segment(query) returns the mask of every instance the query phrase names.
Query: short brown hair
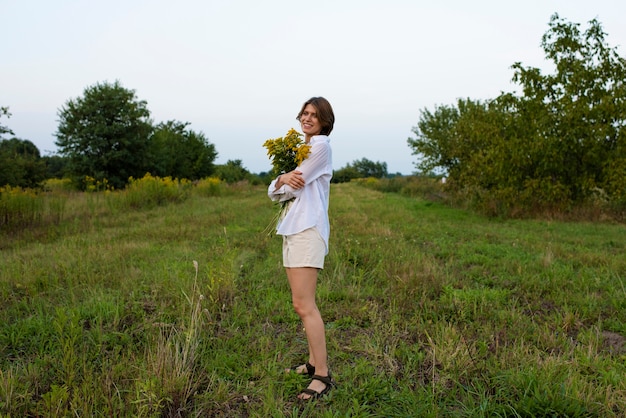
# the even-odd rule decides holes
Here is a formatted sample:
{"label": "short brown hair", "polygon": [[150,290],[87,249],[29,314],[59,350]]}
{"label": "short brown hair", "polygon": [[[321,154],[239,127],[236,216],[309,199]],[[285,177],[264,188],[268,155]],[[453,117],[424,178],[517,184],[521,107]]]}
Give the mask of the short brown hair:
{"label": "short brown hair", "polygon": [[310,104],[310,105],[314,106],[317,112],[317,118],[320,120],[322,127],[320,134],[323,135],[328,135],[332,132],[334,125],[335,118],[333,110],[329,102],[325,98],[321,97],[313,97],[305,102],[297,116],[296,120],[300,121],[302,115],[306,106]]}

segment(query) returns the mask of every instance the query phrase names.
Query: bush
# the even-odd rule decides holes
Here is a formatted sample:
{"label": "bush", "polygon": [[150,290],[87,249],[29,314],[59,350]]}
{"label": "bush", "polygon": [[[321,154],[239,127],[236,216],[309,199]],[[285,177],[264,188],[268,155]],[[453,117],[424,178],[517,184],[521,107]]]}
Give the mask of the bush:
{"label": "bush", "polygon": [[169,177],[162,178],[153,176],[148,172],[143,178],[139,179],[130,178],[129,183],[119,196],[123,206],[132,208],[153,207],[163,205],[170,202],[182,202],[188,197],[191,184],[187,179],[180,180]]}
{"label": "bush", "polygon": [[202,196],[212,197],[213,196],[221,196],[224,192],[224,186],[222,182],[219,178],[213,177],[209,177],[194,182],[194,192]]}
{"label": "bush", "polygon": [[24,189],[17,187],[5,186],[7,187],[0,187],[0,228],[11,231],[27,228],[38,222],[42,218],[44,206],[42,198],[32,189]]}
{"label": "bush", "polygon": [[56,178],[52,178],[47,180],[43,183],[43,190],[47,192],[58,193],[68,192],[75,191],[76,188],[71,179],[67,178],[60,179]]}
{"label": "bush", "polygon": [[444,185],[439,178],[432,177],[410,176],[398,176],[391,178],[378,179],[374,178],[360,179],[354,180],[359,184],[369,188],[383,192],[392,193],[399,193],[407,196],[418,197],[422,197],[429,200],[440,200],[444,198]]}

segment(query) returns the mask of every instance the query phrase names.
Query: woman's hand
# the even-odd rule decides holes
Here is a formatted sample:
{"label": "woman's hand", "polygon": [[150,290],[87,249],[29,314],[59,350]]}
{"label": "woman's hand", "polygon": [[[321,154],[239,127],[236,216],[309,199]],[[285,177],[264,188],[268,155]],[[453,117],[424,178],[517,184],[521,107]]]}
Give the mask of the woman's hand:
{"label": "woman's hand", "polygon": [[302,176],[302,172],[297,170],[293,170],[293,171],[283,174],[279,177],[276,188],[282,187],[285,183],[295,190],[301,189],[305,185],[305,181]]}

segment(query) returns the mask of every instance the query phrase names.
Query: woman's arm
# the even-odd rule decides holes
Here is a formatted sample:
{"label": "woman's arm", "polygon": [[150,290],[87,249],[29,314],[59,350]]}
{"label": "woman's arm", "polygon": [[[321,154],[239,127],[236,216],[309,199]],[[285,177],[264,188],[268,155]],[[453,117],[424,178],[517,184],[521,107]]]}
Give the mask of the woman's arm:
{"label": "woman's arm", "polygon": [[313,144],[309,157],[304,160],[296,170],[300,171],[302,177],[304,181],[304,185],[311,183],[323,175],[328,174],[331,153],[330,146],[327,141],[321,141]]}
{"label": "woman's arm", "polygon": [[296,191],[303,188],[305,184],[302,173],[297,169],[281,175],[271,182],[268,188],[268,195],[271,200],[280,202],[292,199],[292,198],[297,197]]}
{"label": "woman's arm", "polygon": [[271,199],[275,201],[283,201],[288,200],[294,197],[299,197],[304,186],[314,181],[321,176],[328,173],[328,167],[330,156],[330,145],[326,142],[318,142],[312,145],[310,155],[295,170],[278,176],[270,185],[268,189],[268,194]]}
{"label": "woman's arm", "polygon": [[302,188],[305,184],[301,171],[296,168],[296,169],[288,173],[283,174],[277,177],[276,182],[275,188],[278,189],[284,185],[288,185],[295,190]]}

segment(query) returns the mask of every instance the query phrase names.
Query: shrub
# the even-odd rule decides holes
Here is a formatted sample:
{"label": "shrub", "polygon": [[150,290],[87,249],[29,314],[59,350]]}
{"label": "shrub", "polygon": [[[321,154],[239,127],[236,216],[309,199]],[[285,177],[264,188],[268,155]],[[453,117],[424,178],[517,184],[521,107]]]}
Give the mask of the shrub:
{"label": "shrub", "polygon": [[56,178],[50,178],[44,182],[43,186],[43,190],[47,192],[57,193],[68,192],[76,190],[76,188],[71,179],[67,178],[60,179]]}
{"label": "shrub", "polygon": [[222,182],[219,178],[213,177],[208,177],[194,182],[194,191],[198,194],[202,196],[209,196],[207,197],[215,196],[219,196],[223,194],[224,190],[224,186]]}
{"label": "shrub", "polygon": [[143,178],[139,179],[130,178],[127,186],[119,195],[124,206],[133,208],[152,207],[163,205],[169,202],[183,202],[188,196],[191,184],[187,179],[180,180],[169,177],[162,178],[153,176],[148,172]]}
{"label": "shrub", "polygon": [[7,187],[0,187],[0,228],[13,231],[29,227],[36,223],[42,218],[44,207],[43,199],[32,189],[24,189],[17,187],[5,186]]}
{"label": "shrub", "polygon": [[89,192],[110,191],[114,190],[114,186],[108,183],[110,182],[105,178],[101,180],[96,179],[90,176],[85,176],[82,180],[82,190]]}
{"label": "shrub", "polygon": [[378,179],[374,178],[360,179],[352,180],[361,185],[378,191],[390,193],[399,193],[408,196],[417,197],[421,197],[432,200],[435,199],[441,199],[444,197],[443,190],[443,183],[437,178],[432,177],[410,176],[396,176],[398,177]]}

